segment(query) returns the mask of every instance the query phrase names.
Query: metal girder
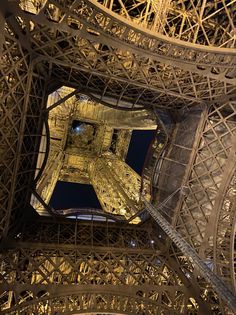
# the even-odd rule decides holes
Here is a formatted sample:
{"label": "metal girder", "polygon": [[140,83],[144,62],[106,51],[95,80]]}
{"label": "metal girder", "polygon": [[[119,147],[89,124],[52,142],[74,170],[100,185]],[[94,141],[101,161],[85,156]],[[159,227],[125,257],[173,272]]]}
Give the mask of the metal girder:
{"label": "metal girder", "polygon": [[[206,262],[218,275],[231,290],[235,291],[234,243],[235,237],[235,197],[234,193],[235,187],[235,157],[235,144],[234,140],[236,127],[235,122],[236,115],[234,102],[226,101],[221,106],[216,104],[209,109],[202,113],[202,117],[197,124],[197,115],[188,110],[187,119],[179,115],[177,120],[182,122],[175,127],[174,121],[172,124],[174,131],[170,137],[171,141],[160,161],[154,173],[153,188],[156,193],[154,204],[158,206],[162,202],[178,187],[185,184],[188,188],[186,195],[182,196],[177,194],[167,202],[160,211],[177,230],[181,235],[199,254],[202,260]],[[182,253],[172,246],[172,253],[182,266],[185,262]],[[196,269],[192,263],[185,265],[186,271],[198,275]],[[208,285],[203,281],[199,281],[202,292],[209,291]],[[177,165],[174,160],[178,162],[185,161],[186,165]],[[197,129],[192,133],[196,122]],[[166,161],[171,153],[172,159]],[[220,312],[229,312],[222,308]],[[164,184],[167,180],[169,185]],[[166,242],[167,247],[171,244]]]}
{"label": "metal girder", "polygon": [[[111,153],[97,158],[91,165],[89,171],[91,182],[96,192],[98,198],[105,211],[114,214],[123,214],[128,220],[139,211],[144,207],[140,201],[139,195],[141,186],[141,179],[139,175],[126,163],[113,154]],[[141,220],[137,218],[133,221],[137,223]]]}
{"label": "metal girder", "polygon": [[[82,2],[74,3],[70,11],[70,1],[63,7],[58,3],[49,1],[42,12],[38,15],[28,15],[18,11],[22,19],[30,20],[34,25],[32,30],[28,30],[30,34],[34,54],[42,56],[41,62],[45,59],[44,64],[51,63],[51,75],[60,80],[81,88],[86,92],[95,95],[100,95],[100,99],[109,103],[109,99],[119,99],[119,103],[126,102],[128,107],[135,107],[139,105],[159,103],[162,107],[180,107],[197,103],[215,98],[222,94],[233,92],[235,80],[228,79],[226,68],[231,70],[234,65],[235,53],[233,49],[219,50],[182,43],[156,34],[150,34],[109,11],[95,2]],[[57,18],[51,21],[50,8],[57,11]],[[224,83],[220,80],[226,75]],[[59,16],[64,16],[59,22]],[[210,62],[212,70],[208,69]],[[28,27],[23,23],[22,27]],[[134,95],[135,101],[131,100]]]}
{"label": "metal girder", "polygon": [[184,240],[181,236],[172,226],[160,213],[160,211],[144,199],[143,200],[146,208],[158,224],[170,238],[174,243],[182,252],[186,257],[190,258],[199,270],[201,274],[212,286],[214,290],[218,293],[219,297],[223,299],[229,306],[233,312],[236,312],[236,303],[235,296],[229,288],[225,284],[223,280],[216,275],[198,255],[194,249],[190,246],[188,242]]}
{"label": "metal girder", "polygon": [[42,124],[43,118],[41,109],[43,104],[44,92],[44,78],[35,70],[28,54],[23,51],[18,41],[8,29],[5,29],[5,41],[3,47],[0,84],[1,88],[1,101],[0,130],[1,137],[0,152],[1,182],[0,203],[1,213],[0,234],[6,234],[9,228],[19,215],[18,210],[26,205],[30,195],[25,192],[23,198],[22,191],[29,193],[28,187],[33,181],[35,170],[35,163],[38,153],[38,148],[41,135]]}
{"label": "metal girder", "polygon": [[[157,314],[161,312],[167,315],[182,309],[186,315],[197,306],[189,298],[195,299],[190,290],[183,286],[177,274],[168,263],[166,254],[162,253],[158,246],[158,240],[151,233],[149,227],[140,227],[114,223],[113,224],[84,222],[72,220],[66,220],[57,221],[49,219],[40,220],[26,223],[20,233],[14,234],[2,244],[1,267],[5,272],[0,275],[2,295],[1,296],[2,310],[4,314],[32,314],[31,311],[43,315],[47,307],[48,314],[53,314],[57,311],[66,312],[68,302],[73,300],[74,310],[79,312],[82,304],[75,302],[80,298],[87,301],[86,296],[100,296],[102,300],[106,300],[107,293],[111,296],[111,300],[115,301],[115,296],[123,296],[123,299],[138,300],[132,307],[138,311],[141,302],[145,314]],[[96,303],[95,309],[105,311],[106,307]],[[117,313],[120,305],[117,300],[114,309]],[[7,295],[9,300],[8,308],[4,308]]]}
{"label": "metal girder", "polygon": [[129,1],[121,0],[112,0],[108,1],[104,0],[98,2],[115,13],[125,18],[128,22],[131,21],[136,24],[147,30],[164,35],[171,38],[180,39],[187,42],[218,47],[235,47],[234,28],[234,12],[236,5],[234,0],[225,2],[224,0],[215,1],[207,0],[193,1],[189,2],[184,0],[176,1],[169,0],[156,2],[151,0],[133,0]]}

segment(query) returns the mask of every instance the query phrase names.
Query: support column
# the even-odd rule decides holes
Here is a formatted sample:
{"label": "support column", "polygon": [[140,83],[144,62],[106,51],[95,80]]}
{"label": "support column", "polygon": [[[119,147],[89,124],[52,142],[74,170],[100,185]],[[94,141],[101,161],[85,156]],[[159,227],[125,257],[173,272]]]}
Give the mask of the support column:
{"label": "support column", "polygon": [[[55,151],[51,154],[51,158],[37,186],[36,192],[37,190],[37,192],[47,205],[49,203],[57,182],[59,178],[60,173],[63,163],[64,156],[64,152],[62,151]],[[39,214],[43,215],[47,214],[43,205],[33,196],[32,195],[31,204],[35,209],[36,209]]]}
{"label": "support column", "polygon": [[[128,219],[129,219],[141,210],[143,209],[143,204],[140,200],[139,195],[140,197],[141,178],[134,170],[116,156],[111,153],[108,153],[96,159],[91,165],[89,170],[91,182],[95,190],[99,200],[104,210],[114,214],[124,215]],[[138,223],[141,219],[137,218],[132,221],[134,223]]]}

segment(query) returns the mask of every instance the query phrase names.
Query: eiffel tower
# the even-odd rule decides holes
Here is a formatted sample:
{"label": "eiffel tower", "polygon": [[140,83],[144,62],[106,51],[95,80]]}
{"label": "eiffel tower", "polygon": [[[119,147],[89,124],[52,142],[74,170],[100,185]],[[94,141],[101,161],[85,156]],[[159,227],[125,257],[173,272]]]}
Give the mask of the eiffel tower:
{"label": "eiffel tower", "polygon": [[[0,95],[0,314],[15,315],[101,314],[106,315],[229,315],[236,314],[236,265],[235,244],[236,222],[236,18],[236,0],[1,0],[0,7]],[[92,186],[100,203],[100,208],[87,207],[67,208],[52,206],[52,196],[58,181]],[[137,130],[152,130],[154,136],[149,145],[141,175],[126,162],[132,136]],[[61,201],[72,197],[62,192]]]}

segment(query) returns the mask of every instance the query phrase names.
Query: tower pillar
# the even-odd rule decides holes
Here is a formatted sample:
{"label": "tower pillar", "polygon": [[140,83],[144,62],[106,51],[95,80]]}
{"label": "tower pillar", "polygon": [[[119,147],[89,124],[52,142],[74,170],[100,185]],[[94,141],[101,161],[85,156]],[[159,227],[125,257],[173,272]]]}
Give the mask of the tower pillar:
{"label": "tower pillar", "polygon": [[[140,200],[141,177],[127,164],[116,156],[109,152],[95,159],[91,164],[89,170],[91,182],[95,190],[99,200],[104,210],[113,214],[120,214],[124,215],[126,219],[129,219],[138,213],[143,208],[143,204]],[[133,221],[133,223],[137,223],[141,220],[137,216]]]}

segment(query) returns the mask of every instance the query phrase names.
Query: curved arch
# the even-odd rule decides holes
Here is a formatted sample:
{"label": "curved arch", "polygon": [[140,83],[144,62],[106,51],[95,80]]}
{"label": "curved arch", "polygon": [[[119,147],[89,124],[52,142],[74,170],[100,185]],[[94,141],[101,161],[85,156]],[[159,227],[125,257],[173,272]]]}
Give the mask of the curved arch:
{"label": "curved arch", "polygon": [[107,291],[95,292],[92,291],[75,293],[55,294],[49,296],[45,291],[44,293],[45,297],[39,298],[35,297],[28,301],[13,307],[5,310],[4,314],[7,315],[19,314],[29,315],[33,314],[42,315],[46,313],[49,315],[66,315],[89,314],[93,313],[97,314],[101,313],[101,314],[134,315],[140,314],[151,315],[165,312],[162,314],[170,314],[177,315],[178,311],[158,301],[155,301],[151,298],[143,298],[135,294],[122,292],[119,293],[115,292],[105,292]]}
{"label": "curved arch", "polygon": [[50,148],[50,132],[48,122],[47,115],[45,115],[44,126],[45,126],[46,136],[46,149],[43,161],[40,168],[38,173],[34,180],[34,185],[36,185],[36,184],[40,178],[46,166],[48,160]]}
{"label": "curved arch", "polygon": [[236,179],[236,171],[235,166],[227,178],[227,182],[224,186],[224,197],[222,198],[217,211],[217,221],[215,225],[214,234],[214,251],[213,249],[214,257],[214,262],[216,270],[220,277],[224,280],[226,284],[230,287],[236,292],[236,281],[234,265],[235,264],[234,257],[235,246],[236,220],[236,193],[235,189]]}
{"label": "curved arch", "polygon": [[146,109],[146,107],[141,105],[136,108],[128,108],[123,106],[119,106],[111,104],[111,101],[109,102],[96,96],[91,92],[86,92],[86,90],[84,90],[84,94],[88,95],[90,98],[96,102],[100,103],[105,106],[109,107],[113,109],[121,110],[126,111],[137,111],[141,110]]}
{"label": "curved arch", "polygon": [[113,18],[117,20],[123,24],[127,24],[131,26],[131,28],[136,29],[140,32],[141,32],[147,36],[150,36],[155,37],[169,43],[170,44],[179,45],[183,47],[188,48],[193,47],[200,51],[211,52],[215,52],[219,53],[226,54],[227,52],[233,55],[236,51],[236,49],[232,48],[223,48],[207,46],[198,44],[194,44],[175,38],[168,37],[159,33],[143,27],[134,22],[123,17],[115,13],[114,12],[103,5],[101,5],[98,1],[94,0],[85,0],[85,2],[94,7],[96,7],[99,12],[104,11],[111,18]]}
{"label": "curved arch", "polygon": [[[92,17],[82,14],[86,7],[81,7],[82,2],[69,17],[78,23],[78,28],[72,28],[70,19],[59,22],[49,20],[48,16],[42,13],[38,15],[28,15],[23,12],[18,13],[24,19],[30,21],[35,25],[36,33],[32,33],[32,41],[35,45],[34,53],[38,55],[41,62],[49,62],[52,66],[52,76],[60,82],[76,87],[80,86],[87,93],[101,95],[101,101],[111,99],[117,99],[117,108],[129,106],[133,108],[153,105],[161,107],[180,107],[196,105],[205,100],[211,100],[220,96],[224,93],[232,93],[233,78],[227,78],[227,71],[231,71],[235,63],[235,52],[225,52],[223,48],[219,51],[224,53],[215,53],[215,49],[203,50],[196,50],[194,45],[190,48],[172,43],[167,40],[151,37],[145,33],[133,28],[126,22],[120,25],[119,19],[109,20],[110,18],[95,6]],[[110,21],[109,25],[104,29],[99,17]],[[40,46],[40,38],[49,36],[42,50]],[[68,9],[57,7],[61,14],[67,16]],[[89,29],[98,30],[99,36],[92,35]],[[57,38],[57,45],[54,41],[54,32],[59,32]],[[66,54],[66,59],[62,58],[68,47],[73,47]],[[59,55],[51,48],[56,45]],[[86,2],[87,8],[91,8],[90,4]],[[209,77],[213,85],[208,84]],[[224,82],[230,83],[225,87]],[[147,58],[151,62],[146,62]],[[189,76],[191,72],[191,81]]]}
{"label": "curved arch", "polygon": [[53,214],[57,216],[60,216],[64,217],[73,216],[77,217],[83,215],[94,215],[119,222],[127,222],[126,220],[121,217],[123,216],[116,215],[110,214],[112,213],[104,212],[104,211],[100,209],[86,208],[78,208],[80,209],[74,208],[70,208],[72,209],[58,209],[53,211]]}
{"label": "curved arch", "polygon": [[[75,19],[78,25],[76,29],[71,26],[69,20],[64,20],[62,24],[59,20],[52,21],[46,7],[37,15],[28,15],[23,12],[18,12],[22,18],[29,19],[37,23],[47,25],[50,29],[63,31],[73,36],[83,34],[84,38],[93,40],[99,38],[105,44],[110,43],[119,49],[121,44],[129,51],[138,52],[141,56],[146,57],[163,62],[169,65],[177,66],[181,69],[185,70],[189,70],[202,75],[206,75],[211,78],[226,82],[230,84],[234,83],[235,74],[231,74],[232,68],[235,64],[235,57],[236,49],[212,47],[189,43],[175,38],[169,38],[161,34],[145,29],[138,25],[116,14],[94,0],[85,0],[84,2],[80,2],[76,8],[70,13],[70,18]],[[57,8],[64,14],[68,15],[68,10],[58,5]],[[65,5],[70,7],[70,2]]]}
{"label": "curved arch", "polygon": [[[156,1],[142,1],[138,0],[128,1],[111,1],[99,0],[99,2],[117,14],[122,16],[128,20],[140,25],[145,29],[161,34],[171,38],[179,39],[196,44],[230,47],[227,43],[233,40],[233,32],[230,32],[227,26],[231,22],[231,31],[233,27],[233,17],[231,18],[229,14],[233,15],[234,1],[228,1],[227,6],[223,6],[224,2],[218,1],[217,5],[210,0],[204,1],[193,2],[190,4],[184,1],[177,1],[179,2],[169,0],[154,2]],[[216,33],[209,33],[209,31],[212,27],[216,28],[218,33],[219,31],[222,36],[214,36]],[[200,35],[198,39],[198,34]]]}
{"label": "curved arch", "polygon": [[[92,20],[92,10],[94,9],[100,13],[106,13],[109,18],[118,21],[123,25],[127,25],[131,28],[143,34],[147,37],[154,37],[173,45],[181,46],[189,49],[190,47],[200,51],[220,53],[221,54],[229,54],[233,56],[235,54],[236,50],[235,48],[229,48],[215,47],[198,44],[193,43],[184,41],[177,38],[169,37],[160,33],[144,27],[136,23],[131,20],[128,20],[122,16],[116,13],[109,9],[104,5],[95,0],[84,0],[80,7],[81,11],[79,12],[77,17],[83,18],[84,8],[88,12],[84,16],[87,16],[90,23],[95,20]],[[40,21],[46,21],[43,19],[43,15],[48,15],[47,9],[47,5],[51,3],[48,1],[42,9],[41,11],[35,14],[35,13],[28,11],[23,8],[24,12],[29,12],[39,17],[35,20]],[[74,2],[68,0],[64,7],[60,6],[59,2],[54,1],[54,4],[58,6],[61,10],[65,10],[67,12],[66,8],[70,8],[70,5]],[[70,12],[71,16],[75,16],[73,12]],[[57,18],[55,19],[51,21],[57,22]],[[20,14],[23,15],[25,18],[25,14]],[[35,5],[32,3],[33,7]]]}

